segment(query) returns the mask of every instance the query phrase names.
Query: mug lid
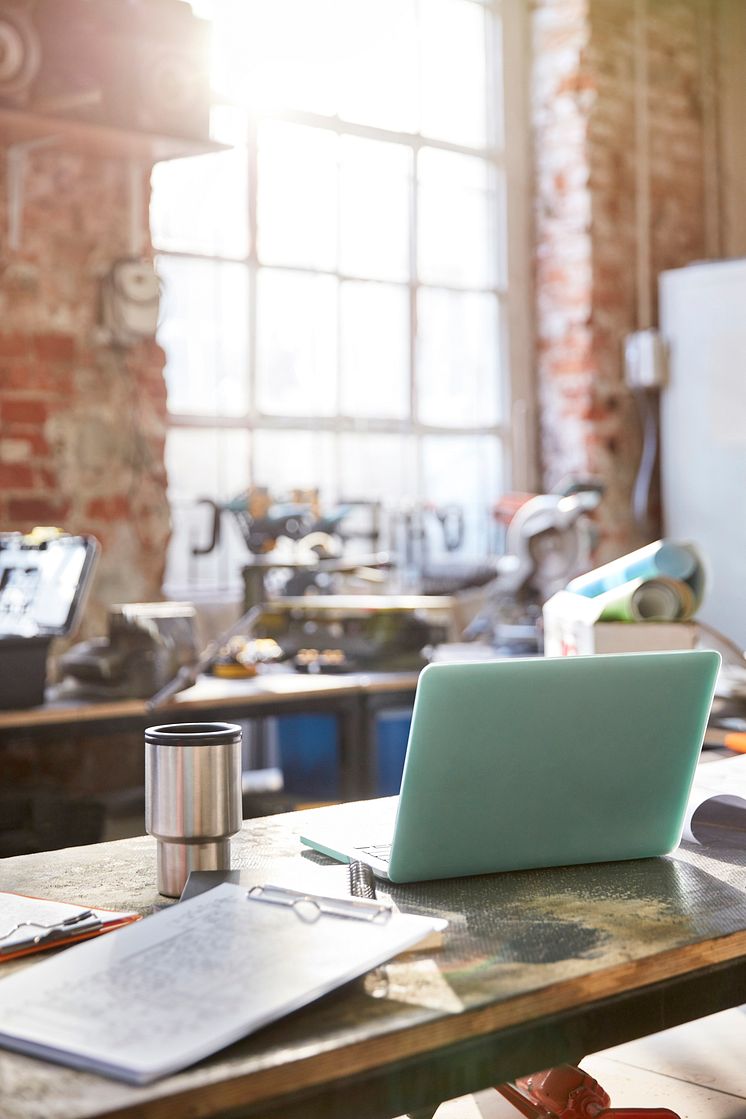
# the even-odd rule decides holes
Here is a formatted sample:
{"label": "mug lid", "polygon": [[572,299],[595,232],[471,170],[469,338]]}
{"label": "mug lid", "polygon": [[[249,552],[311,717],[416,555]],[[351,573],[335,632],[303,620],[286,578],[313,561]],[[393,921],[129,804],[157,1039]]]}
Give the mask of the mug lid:
{"label": "mug lid", "polygon": [[172,745],[231,744],[241,739],[241,725],[224,722],[199,722],[197,723],[179,723],[162,725],[145,728],[145,743]]}

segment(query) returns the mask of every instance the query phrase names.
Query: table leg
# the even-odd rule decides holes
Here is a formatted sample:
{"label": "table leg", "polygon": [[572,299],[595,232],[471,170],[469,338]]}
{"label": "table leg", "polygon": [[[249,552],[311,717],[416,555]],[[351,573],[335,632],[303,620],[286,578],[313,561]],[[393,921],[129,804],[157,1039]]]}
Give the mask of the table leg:
{"label": "table leg", "polygon": [[342,798],[347,801],[365,799],[375,796],[375,744],[371,736],[368,716],[364,701],[359,697],[349,696],[339,706],[336,713],[339,733],[339,754]]}

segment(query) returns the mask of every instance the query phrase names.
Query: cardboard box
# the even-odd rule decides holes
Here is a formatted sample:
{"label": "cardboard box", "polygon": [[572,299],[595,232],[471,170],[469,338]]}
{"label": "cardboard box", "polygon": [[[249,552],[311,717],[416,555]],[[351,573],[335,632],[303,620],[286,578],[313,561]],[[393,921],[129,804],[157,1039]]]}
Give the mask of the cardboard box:
{"label": "cardboard box", "polygon": [[597,622],[598,607],[593,599],[562,590],[550,598],[543,606],[544,654],[548,656],[581,655],[589,654],[679,650],[695,648],[698,640],[698,628],[696,622]]}

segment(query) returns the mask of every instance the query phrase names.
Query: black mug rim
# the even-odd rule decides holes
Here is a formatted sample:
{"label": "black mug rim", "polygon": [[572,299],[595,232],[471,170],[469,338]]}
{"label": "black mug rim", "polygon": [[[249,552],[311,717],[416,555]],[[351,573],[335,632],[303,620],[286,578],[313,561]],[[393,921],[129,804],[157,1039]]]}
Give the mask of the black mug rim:
{"label": "black mug rim", "polygon": [[145,728],[145,743],[161,745],[172,745],[231,744],[241,740],[241,727],[237,723],[211,722],[198,722],[166,724]]}

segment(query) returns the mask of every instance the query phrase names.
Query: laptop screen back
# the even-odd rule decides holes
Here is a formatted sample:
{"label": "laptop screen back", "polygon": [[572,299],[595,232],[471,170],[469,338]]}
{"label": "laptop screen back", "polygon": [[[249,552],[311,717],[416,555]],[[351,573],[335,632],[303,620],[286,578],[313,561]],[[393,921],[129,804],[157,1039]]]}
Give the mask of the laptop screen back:
{"label": "laptop screen back", "polygon": [[436,664],[426,667],[419,677],[388,874],[393,881],[410,881],[533,867],[645,857],[667,853],[679,843],[685,807],[700,751],[720,661],[718,653],[702,651],[519,659],[474,663]]}

